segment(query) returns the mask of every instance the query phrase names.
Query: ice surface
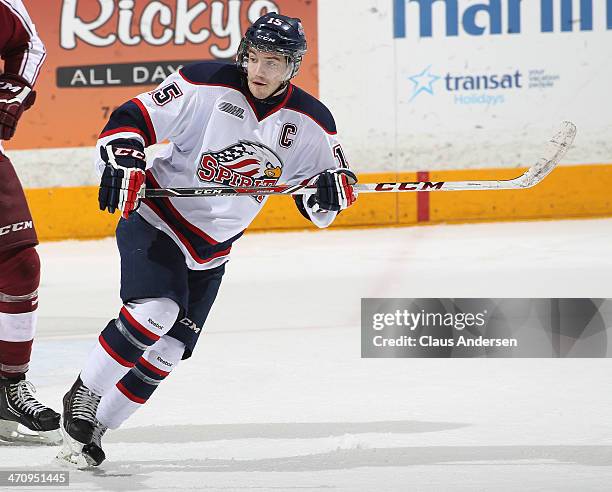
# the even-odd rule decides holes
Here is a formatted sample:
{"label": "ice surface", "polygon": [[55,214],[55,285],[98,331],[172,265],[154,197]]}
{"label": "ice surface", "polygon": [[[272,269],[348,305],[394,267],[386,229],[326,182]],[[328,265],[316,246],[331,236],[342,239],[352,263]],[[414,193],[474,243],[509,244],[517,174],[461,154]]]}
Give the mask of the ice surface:
{"label": "ice surface", "polygon": [[[609,490],[612,479],[612,371],[608,359],[361,359],[359,322],[361,297],[612,297],[612,219],[517,223],[248,235],[237,243],[218,298],[193,358],[180,364],[153,396],[123,427],[104,436],[107,461],[94,472],[71,471],[71,490],[486,490]],[[47,243],[40,246],[43,267],[38,328],[30,374],[41,400],[59,409],[61,398],[76,376],[100,330],[118,312],[119,267],[115,243],[108,241]],[[0,469],[55,469],[55,448],[0,446]]]}

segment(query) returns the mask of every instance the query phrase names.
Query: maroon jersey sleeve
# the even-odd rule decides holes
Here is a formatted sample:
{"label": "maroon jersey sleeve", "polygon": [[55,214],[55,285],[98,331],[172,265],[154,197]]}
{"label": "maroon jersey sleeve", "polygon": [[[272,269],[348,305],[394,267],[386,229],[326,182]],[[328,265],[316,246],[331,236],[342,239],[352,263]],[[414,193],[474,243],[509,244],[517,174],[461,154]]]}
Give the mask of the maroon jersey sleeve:
{"label": "maroon jersey sleeve", "polygon": [[27,12],[22,0],[0,0],[0,55],[4,61],[4,72],[20,76],[27,80],[31,85],[35,83],[46,55],[44,45],[38,36],[34,25]]}

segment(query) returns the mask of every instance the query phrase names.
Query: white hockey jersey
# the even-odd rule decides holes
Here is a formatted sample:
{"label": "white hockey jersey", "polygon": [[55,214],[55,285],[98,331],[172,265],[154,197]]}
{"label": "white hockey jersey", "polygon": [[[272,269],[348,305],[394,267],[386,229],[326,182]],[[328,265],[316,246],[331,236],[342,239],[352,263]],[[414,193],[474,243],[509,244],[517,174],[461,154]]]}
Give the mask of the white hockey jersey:
{"label": "white hockey jersey", "polygon": [[[347,166],[342,149],[337,141],[335,123],[329,110],[315,98],[293,85],[272,104],[259,102],[251,96],[237,67],[232,64],[207,61],[186,66],[168,78],[153,91],[141,94],[117,109],[111,116],[98,141],[98,148],[117,138],[139,139],[145,147],[166,140],[171,143],[147,164],[147,187],[202,187],[219,185],[248,186],[303,183],[327,169]],[[213,268],[227,261],[233,242],[239,238],[265,204],[266,197],[229,197],[144,199],[137,211],[145,220],[171,237],[183,252],[188,268],[199,270]],[[336,217],[336,212],[314,213],[304,205],[303,196],[295,200],[301,212],[320,227],[327,227]],[[100,175],[105,165],[97,153],[96,165]]]}

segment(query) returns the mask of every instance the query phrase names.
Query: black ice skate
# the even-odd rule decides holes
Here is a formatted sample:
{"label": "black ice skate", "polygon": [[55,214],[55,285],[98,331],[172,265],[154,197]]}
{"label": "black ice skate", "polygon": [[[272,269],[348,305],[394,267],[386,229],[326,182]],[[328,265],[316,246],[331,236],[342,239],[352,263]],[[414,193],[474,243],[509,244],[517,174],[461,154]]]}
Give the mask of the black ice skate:
{"label": "black ice skate", "polygon": [[[61,443],[62,437],[59,427],[60,415],[56,412],[37,401],[33,395],[35,389],[32,383],[25,379],[25,374],[17,378],[0,378],[0,443],[35,444],[57,445]],[[24,432],[18,429],[19,424],[32,431],[32,433]]]}
{"label": "black ice skate", "polygon": [[86,387],[79,376],[73,385],[63,398],[63,412],[61,429],[64,437],[64,446],[57,456],[58,460],[74,465],[78,468],[85,468],[96,465],[96,460],[87,454],[82,453],[84,446],[92,442],[97,421],[95,417],[97,408],[101,398]]}

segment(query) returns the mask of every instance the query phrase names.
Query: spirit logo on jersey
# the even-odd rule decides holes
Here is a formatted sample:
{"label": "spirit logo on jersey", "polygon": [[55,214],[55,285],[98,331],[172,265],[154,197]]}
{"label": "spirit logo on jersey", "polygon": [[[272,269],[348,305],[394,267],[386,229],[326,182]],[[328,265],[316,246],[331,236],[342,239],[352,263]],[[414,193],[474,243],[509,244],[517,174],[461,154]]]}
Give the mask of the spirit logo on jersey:
{"label": "spirit logo on jersey", "polygon": [[[218,151],[210,151],[202,154],[197,171],[198,179],[203,182],[219,184],[232,187],[271,186],[276,185],[282,173],[283,165],[278,155],[268,147],[260,143],[242,140],[237,143]],[[259,204],[263,201],[263,196],[254,197]]]}

